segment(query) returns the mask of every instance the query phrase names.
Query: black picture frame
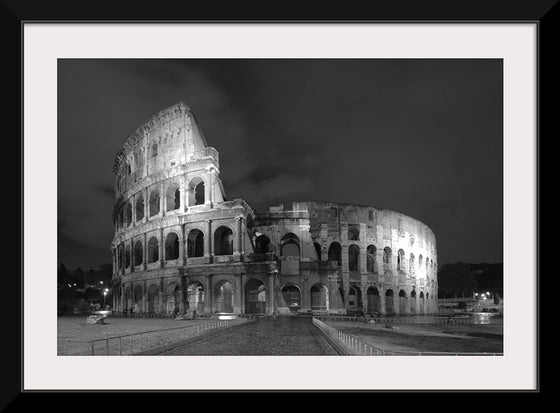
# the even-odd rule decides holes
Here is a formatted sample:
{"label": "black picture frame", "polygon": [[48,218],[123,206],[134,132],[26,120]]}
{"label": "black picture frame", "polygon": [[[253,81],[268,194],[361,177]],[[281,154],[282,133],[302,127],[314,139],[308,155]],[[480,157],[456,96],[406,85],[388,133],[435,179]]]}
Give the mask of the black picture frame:
{"label": "black picture frame", "polygon": [[[253,18],[246,18],[247,14],[235,5],[213,10],[209,7],[205,10],[170,1],[158,2],[157,7],[153,4],[135,4],[100,2],[89,4],[67,1],[52,2],[1,0],[0,5],[2,38],[8,39],[4,55],[6,84],[5,95],[10,102],[5,108],[6,119],[20,119],[20,132],[21,176],[23,176],[23,75],[23,25],[30,23],[77,23],[90,24],[113,23],[134,23],[209,22],[234,24],[239,22],[277,24],[308,22],[320,24],[324,22],[339,23],[438,23],[455,24],[498,23],[536,23],[538,32],[537,41],[537,111],[538,115],[537,134],[537,223],[537,303],[540,303],[540,147],[542,130],[551,130],[552,112],[554,106],[552,98],[557,96],[558,79],[553,62],[557,50],[555,42],[558,37],[558,0],[524,2],[520,1],[474,1],[458,3],[445,1],[403,2],[381,3],[367,13],[347,7],[343,10],[330,11],[326,10],[311,18],[307,15],[294,16],[286,6],[283,12],[272,8],[268,11],[253,9]],[[20,184],[21,215],[20,228],[21,238],[20,277],[5,277],[5,288],[11,291],[20,291],[21,295],[9,294],[7,307],[11,309],[4,323],[11,339],[2,342],[3,368],[8,381],[1,392],[0,409],[23,409],[39,397],[55,395],[46,399],[53,402],[64,393],[64,402],[87,404],[88,400],[99,401],[99,391],[83,392],[35,392],[23,390],[23,317],[23,256],[29,252],[23,250],[23,205],[31,200],[23,200],[23,179]],[[391,393],[443,393],[463,393],[462,397],[469,398],[469,393],[541,393],[540,342],[540,304],[537,306],[537,388],[532,391],[494,391],[490,390],[454,392],[441,390],[425,391],[354,391],[358,393],[385,393],[392,397],[397,396]],[[214,397],[206,393],[259,393],[255,391],[193,391],[206,398]],[[300,390],[293,393],[352,393],[348,390],[310,391]],[[143,403],[145,392],[128,391],[128,395]],[[22,82],[19,89],[16,81],[18,74]],[[18,117],[16,106],[18,100],[20,113]],[[166,391],[153,391],[160,394]]]}

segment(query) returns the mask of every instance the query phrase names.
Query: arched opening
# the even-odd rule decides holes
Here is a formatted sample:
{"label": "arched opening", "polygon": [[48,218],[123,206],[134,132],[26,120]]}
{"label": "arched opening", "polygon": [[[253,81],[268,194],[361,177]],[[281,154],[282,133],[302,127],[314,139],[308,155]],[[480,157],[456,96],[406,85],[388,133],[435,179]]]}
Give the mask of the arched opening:
{"label": "arched opening", "polygon": [[200,314],[204,312],[204,304],[205,298],[203,285],[199,282],[194,282],[189,285],[187,290],[187,294],[189,305],[189,309],[198,313],[196,314]]}
{"label": "arched opening", "polygon": [[383,262],[384,272],[392,270],[391,269],[391,264],[392,252],[390,248],[389,247],[385,247],[383,251]]}
{"label": "arched opening", "polygon": [[134,265],[137,266],[142,264],[143,260],[143,247],[141,241],[137,241],[135,244],[134,249]]}
{"label": "arched opening", "polygon": [[197,229],[194,229],[189,232],[187,243],[188,257],[204,257],[204,236],[203,232]]}
{"label": "arched opening", "polygon": [[425,273],[427,278],[429,279],[430,275],[431,275],[429,270],[430,266],[430,261],[429,257],[426,257],[426,261],[425,264],[426,268]]}
{"label": "arched opening", "polygon": [[150,193],[149,200],[149,215],[150,217],[156,215],[160,212],[160,196],[159,191],[155,190]]}
{"label": "arched opening", "polygon": [[412,290],[410,294],[410,313],[412,314],[416,314],[416,291],[414,290]]}
{"label": "arched opening", "polygon": [[359,240],[359,229],[355,227],[349,227],[348,230],[348,240],[351,241],[355,241]]}
{"label": "arched opening", "polygon": [[233,283],[227,280],[223,280],[216,285],[215,294],[216,298],[215,303],[216,312],[221,313],[234,313],[234,304],[235,292],[234,288]]}
{"label": "arched opening", "polygon": [[131,291],[130,287],[126,287],[125,291],[124,292],[124,309],[122,310],[130,310],[131,307],[132,309],[132,300]]}
{"label": "arched opening", "polygon": [[156,157],[158,153],[158,147],[157,143],[153,143],[151,150],[151,157]]}
{"label": "arched opening", "polygon": [[175,260],[179,258],[179,240],[178,236],[175,232],[171,232],[166,236],[165,247],[165,260]]}
{"label": "arched opening", "polygon": [[122,229],[123,228],[124,218],[124,214],[122,208],[119,208],[117,212],[117,227],[118,229]]}
{"label": "arched opening", "polygon": [[263,235],[259,235],[255,240],[255,253],[260,254],[270,253],[270,240],[267,236]]}
{"label": "arched opening", "polygon": [[353,244],[349,246],[348,251],[348,259],[349,271],[359,271],[359,259],[360,251],[358,246],[354,244]]}
{"label": "arched opening", "polygon": [[394,295],[393,290],[389,289],[386,291],[385,304],[385,311],[387,315],[393,315],[395,314],[394,305]]}
{"label": "arched opening", "polygon": [[424,296],[424,292],[420,292],[419,298],[420,302],[419,301],[420,312],[421,314],[425,314],[426,313],[425,306]]}
{"label": "arched opening", "polygon": [[205,203],[205,185],[203,179],[199,177],[196,177],[191,180],[188,186],[189,206],[201,205]]}
{"label": "arched opening", "polygon": [[399,313],[402,314],[407,314],[408,312],[408,301],[406,293],[404,290],[400,290],[399,293]]}
{"label": "arched opening", "polygon": [[215,230],[214,237],[214,255],[233,255],[233,232],[229,227],[222,226]]}
{"label": "arched opening", "polygon": [[367,272],[370,273],[377,273],[376,263],[375,260],[377,248],[373,245],[369,245],[367,248],[367,255],[366,260]]}
{"label": "arched opening", "polygon": [[324,285],[320,284],[316,284],[311,287],[311,310],[316,311],[328,311],[328,290]]}
{"label": "arched opening", "polygon": [[373,315],[380,312],[380,305],[379,292],[377,288],[372,286],[367,289],[367,306],[368,314]]}
{"label": "arched opening", "polygon": [[246,283],[245,290],[245,312],[249,314],[266,314],[266,291],[265,286],[260,280],[256,279],[251,279]]}
{"label": "arched opening", "polygon": [[148,243],[148,263],[153,263],[158,261],[159,259],[159,246],[158,239],[155,237],[151,237]]}
{"label": "arched opening", "polygon": [[127,226],[131,225],[133,221],[132,206],[131,202],[129,200],[126,204],[126,224]]}
{"label": "arched opening", "polygon": [[136,202],[136,222],[141,221],[144,217],[144,200],[142,196],[139,196]]}
{"label": "arched opening", "polygon": [[403,250],[401,249],[398,250],[397,261],[397,270],[402,273],[405,271],[405,264],[404,262],[405,258],[405,254]]}
{"label": "arched opening", "polygon": [[282,294],[285,301],[291,312],[297,312],[301,307],[301,294],[299,288],[294,285],[287,285],[282,288]]}
{"label": "arched opening", "polygon": [[363,308],[361,293],[361,289],[359,287],[355,286],[351,286],[349,290],[348,297],[348,312],[353,313],[362,308]]}
{"label": "arched opening", "polygon": [[295,257],[299,258],[300,254],[299,239],[296,235],[292,233],[288,233],[282,237],[280,244],[281,244],[281,257]]}
{"label": "arched opening", "polygon": [[149,287],[148,292],[148,313],[154,313],[159,312],[159,288],[155,285],[153,284]]}
{"label": "arched opening", "polygon": [[133,311],[136,313],[141,313],[142,311],[142,287],[137,285],[134,289],[134,294]]}
{"label": "arched opening", "polygon": [[174,288],[173,295],[173,299],[172,304],[173,302],[172,309],[172,313],[175,314],[179,314],[181,310],[181,296],[182,292],[180,286],[178,285]]}
{"label": "arched opening", "polygon": [[129,268],[131,264],[131,249],[130,245],[127,244],[125,250],[125,268]]}
{"label": "arched opening", "polygon": [[315,242],[313,243],[314,245],[315,251],[317,256],[317,260],[320,261],[321,261],[321,245],[319,243]]}
{"label": "arched opening", "polygon": [[328,260],[331,261],[335,262],[335,265],[340,266],[341,266],[341,245],[337,242],[332,242],[329,247],[328,254]]}
{"label": "arched opening", "polygon": [[178,210],[180,207],[180,194],[181,192],[178,184],[175,183],[168,186],[166,193],[166,207],[168,211]]}
{"label": "arched opening", "polygon": [[415,277],[415,257],[413,253],[411,253],[409,259],[409,273],[411,277]]}

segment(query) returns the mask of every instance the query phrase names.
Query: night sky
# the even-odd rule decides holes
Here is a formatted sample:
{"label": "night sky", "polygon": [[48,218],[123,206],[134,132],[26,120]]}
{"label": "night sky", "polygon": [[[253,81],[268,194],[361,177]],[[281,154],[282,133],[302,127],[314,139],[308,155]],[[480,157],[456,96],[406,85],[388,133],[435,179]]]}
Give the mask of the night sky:
{"label": "night sky", "polygon": [[258,60],[109,60],[61,59],[58,68],[58,260],[70,268],[95,269],[111,260],[110,246],[113,235],[112,210],[114,201],[112,168],[115,155],[129,135],[154,114],[183,100],[193,111],[209,145],[220,151],[220,174],[228,199],[243,198],[257,211],[283,202],[286,208],[293,200],[328,201],[369,205],[401,212],[425,223],[436,233],[439,265],[452,262],[488,263],[503,262],[503,90],[502,61],[494,59],[420,60],[408,59]]}

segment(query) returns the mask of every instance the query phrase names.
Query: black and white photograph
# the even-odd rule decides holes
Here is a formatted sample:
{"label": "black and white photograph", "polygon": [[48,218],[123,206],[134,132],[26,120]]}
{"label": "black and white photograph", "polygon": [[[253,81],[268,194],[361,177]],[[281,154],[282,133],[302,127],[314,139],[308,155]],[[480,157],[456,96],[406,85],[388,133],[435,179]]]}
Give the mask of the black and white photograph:
{"label": "black and white photograph", "polygon": [[[26,83],[36,86],[47,73],[56,80],[43,86],[46,106],[26,97],[35,116],[27,126],[33,169],[49,161],[52,183],[35,194],[54,206],[48,216],[51,241],[41,239],[42,266],[53,265],[50,277],[25,279],[26,329],[27,386],[44,389],[47,371],[57,371],[53,388],[102,389],[398,389],[524,387],[531,381],[536,280],[531,195],[535,140],[532,50],[535,30],[530,26],[471,27],[364,25],[335,26],[201,25],[77,27],[72,38],[64,26],[47,30],[41,39],[39,26],[29,28],[27,65],[37,71]],[[98,364],[104,369],[72,381],[72,375]],[[48,53],[54,56],[42,73],[37,67]],[[271,377],[260,381],[254,372],[267,371]],[[519,378],[506,373],[517,362]],[[58,54],[37,46],[46,41]],[[504,378],[495,381],[486,371],[494,371]],[[32,315],[40,308],[44,324]],[[48,134],[41,143],[40,124]]]}
{"label": "black and white photograph", "polygon": [[503,210],[502,145],[503,67],[500,59],[212,59],[126,60],[60,59],[58,63],[58,355],[419,355],[501,355],[503,351]]}

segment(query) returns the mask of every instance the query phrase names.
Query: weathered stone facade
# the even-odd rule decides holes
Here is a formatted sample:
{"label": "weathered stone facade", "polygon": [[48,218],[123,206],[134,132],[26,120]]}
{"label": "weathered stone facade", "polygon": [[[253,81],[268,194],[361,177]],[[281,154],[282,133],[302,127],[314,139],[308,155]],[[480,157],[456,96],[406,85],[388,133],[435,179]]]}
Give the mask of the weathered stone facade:
{"label": "weathered stone facade", "polygon": [[158,113],[137,129],[117,154],[114,164],[116,201],[114,211],[115,236],[112,243],[113,259],[113,309],[119,312],[181,314],[188,310],[195,310],[199,313],[288,313],[303,312],[352,314],[359,310],[372,314],[429,314],[437,311],[437,254],[434,234],[425,224],[399,213],[373,207],[335,203],[297,202],[287,211],[282,206],[272,207],[265,213],[256,213],[241,199],[227,200],[220,177],[218,152],[207,144],[189,107],[181,103]]}

